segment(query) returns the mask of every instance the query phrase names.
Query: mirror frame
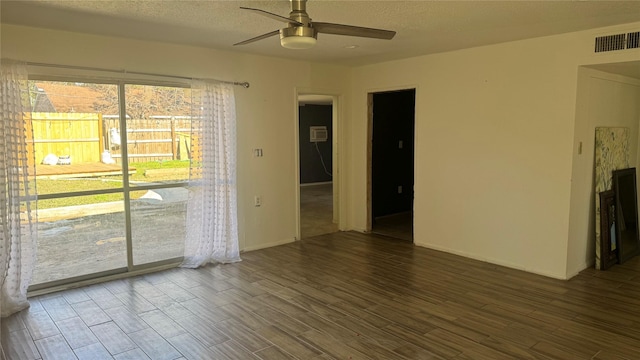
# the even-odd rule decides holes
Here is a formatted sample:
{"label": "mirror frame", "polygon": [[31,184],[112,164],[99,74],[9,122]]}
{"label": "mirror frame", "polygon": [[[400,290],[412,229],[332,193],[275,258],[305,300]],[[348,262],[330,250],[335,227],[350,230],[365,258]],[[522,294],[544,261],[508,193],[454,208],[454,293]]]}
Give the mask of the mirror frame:
{"label": "mirror frame", "polygon": [[[615,226],[616,206],[616,198],[614,190],[608,190],[599,193],[600,199],[600,211],[601,223],[600,232],[601,236],[600,249],[600,270],[606,270],[618,262],[617,231]],[[614,230],[612,234],[612,226]]]}
{"label": "mirror frame", "polygon": [[[626,168],[628,169],[613,170],[613,182],[612,186],[616,196],[616,232],[618,252],[618,260],[620,264],[635,256],[640,254],[640,236],[638,226],[637,184],[636,179],[636,168]],[[634,251],[629,252],[625,250],[625,245],[622,236],[622,230],[620,225],[620,219],[623,219],[621,203],[620,200],[624,196],[632,196],[633,200],[633,210],[635,210],[636,228],[635,238],[636,248]],[[621,177],[631,176],[633,181],[633,189],[631,194],[622,194],[619,184]]]}

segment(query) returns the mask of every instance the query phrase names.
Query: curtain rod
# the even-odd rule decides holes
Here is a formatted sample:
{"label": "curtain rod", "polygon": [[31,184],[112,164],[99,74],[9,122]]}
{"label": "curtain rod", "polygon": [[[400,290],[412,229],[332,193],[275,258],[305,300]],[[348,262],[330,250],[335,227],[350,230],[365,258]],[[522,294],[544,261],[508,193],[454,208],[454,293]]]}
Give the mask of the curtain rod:
{"label": "curtain rod", "polygon": [[215,79],[206,79],[208,78],[199,79],[188,77],[172,75],[168,75],[153,73],[142,72],[122,70],[108,69],[104,68],[92,67],[79,66],[67,65],[53,64],[34,62],[24,62],[26,65],[33,66],[49,67],[58,68],[71,69],[93,71],[110,72],[115,73],[148,76],[162,77],[175,79],[190,80],[207,80],[212,81],[239,86],[246,88],[250,87],[250,82],[243,82],[227,81]]}

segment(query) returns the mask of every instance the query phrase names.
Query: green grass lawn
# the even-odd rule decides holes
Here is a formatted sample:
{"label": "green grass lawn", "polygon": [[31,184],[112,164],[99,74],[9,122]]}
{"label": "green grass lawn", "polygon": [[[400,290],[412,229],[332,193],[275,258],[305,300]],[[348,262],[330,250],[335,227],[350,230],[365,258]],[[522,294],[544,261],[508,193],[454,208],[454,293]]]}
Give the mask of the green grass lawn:
{"label": "green grass lawn", "polygon": [[[122,188],[122,176],[105,176],[103,177],[80,178],[66,179],[38,179],[36,185],[38,195],[61,193],[108,189],[115,189]],[[135,163],[131,163],[130,167],[135,168],[136,172],[130,176],[130,182],[153,182],[184,181],[184,179],[177,178],[170,175],[166,175],[162,177],[155,177],[151,181],[144,175],[147,170],[157,169],[188,168],[190,163],[188,160],[171,160],[169,161],[156,161]],[[43,209],[79,205],[83,205],[114,201],[118,201],[123,199],[123,193],[115,193],[113,194],[104,194],[85,196],[76,196],[57,199],[41,200],[38,201],[38,208]],[[139,198],[144,192],[133,192],[131,198]]]}
{"label": "green grass lawn", "polygon": [[171,160],[167,161],[155,161],[149,162],[131,163],[129,166],[136,169],[136,173],[131,176],[130,180],[138,180],[142,181],[146,180],[144,174],[146,170],[158,169],[181,168],[188,168],[190,165],[190,161],[186,160]]}

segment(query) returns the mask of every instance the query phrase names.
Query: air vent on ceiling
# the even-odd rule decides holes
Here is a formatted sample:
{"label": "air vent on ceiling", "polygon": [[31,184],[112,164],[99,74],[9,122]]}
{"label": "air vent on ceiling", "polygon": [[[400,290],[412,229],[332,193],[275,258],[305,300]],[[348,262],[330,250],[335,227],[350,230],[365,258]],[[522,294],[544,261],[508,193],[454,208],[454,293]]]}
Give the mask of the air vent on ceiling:
{"label": "air vent on ceiling", "polygon": [[633,33],[609,35],[605,36],[595,37],[595,53],[604,52],[627,49],[639,48],[640,38],[640,32],[633,32]]}
{"label": "air vent on ceiling", "polygon": [[627,36],[627,47],[628,49],[635,48],[640,48],[640,30],[639,32],[629,33]]}

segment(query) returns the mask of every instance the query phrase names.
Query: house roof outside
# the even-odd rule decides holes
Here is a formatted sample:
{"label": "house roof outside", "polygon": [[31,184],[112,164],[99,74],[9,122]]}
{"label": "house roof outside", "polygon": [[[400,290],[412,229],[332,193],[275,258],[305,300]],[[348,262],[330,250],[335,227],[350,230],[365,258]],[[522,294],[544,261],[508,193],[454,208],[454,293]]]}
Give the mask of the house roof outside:
{"label": "house roof outside", "polygon": [[[32,106],[34,112],[85,113],[101,113],[105,115],[118,115],[119,109],[117,91],[117,86],[109,84],[93,84],[43,81],[37,82],[31,87],[33,101]],[[127,115],[135,119],[148,118],[156,116],[191,116],[191,104],[190,89],[152,86],[132,85],[127,85],[125,90],[127,102]]]}
{"label": "house roof outside", "polygon": [[32,105],[34,112],[87,113],[99,112],[96,106],[101,96],[100,92],[85,86],[75,85],[69,85],[68,83],[54,82],[37,82],[34,90],[36,93],[34,102]]}

